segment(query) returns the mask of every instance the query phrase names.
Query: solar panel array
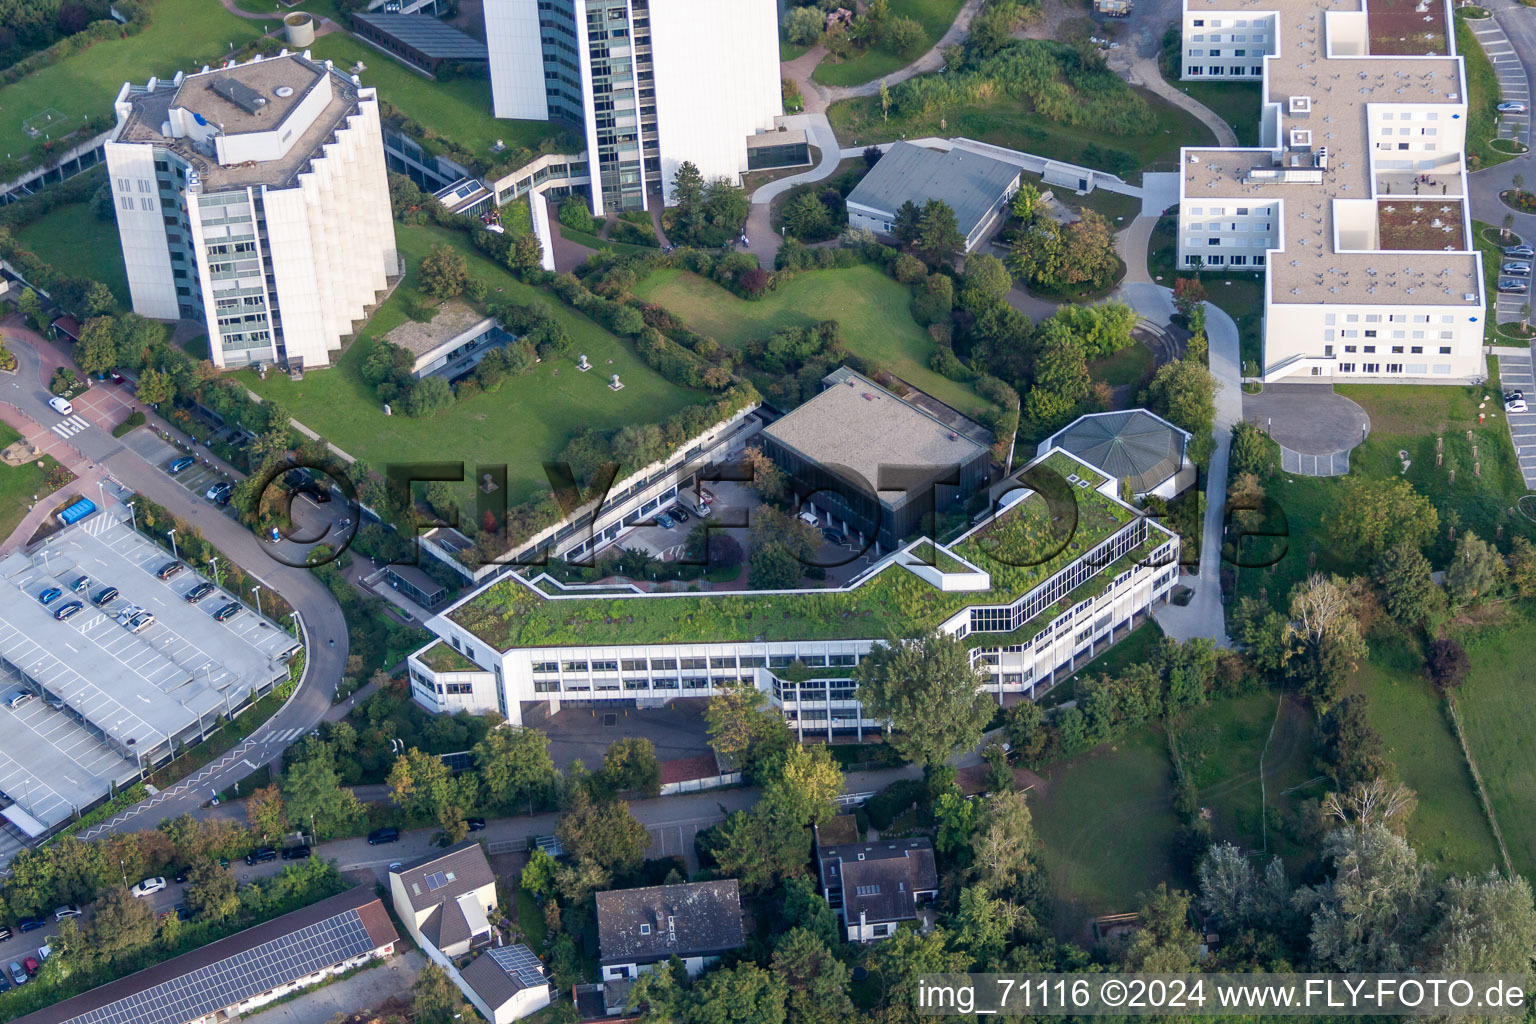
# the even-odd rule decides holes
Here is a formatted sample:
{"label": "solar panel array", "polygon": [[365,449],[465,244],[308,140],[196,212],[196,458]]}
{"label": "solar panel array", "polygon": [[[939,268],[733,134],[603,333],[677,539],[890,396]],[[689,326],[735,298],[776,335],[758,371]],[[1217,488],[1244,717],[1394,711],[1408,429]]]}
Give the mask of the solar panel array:
{"label": "solar panel array", "polygon": [[473,769],[474,765],[473,753],[469,751],[440,754],[440,759],[450,770],[456,774],[462,773]]}
{"label": "solar panel array", "polygon": [[72,1018],[64,1024],[183,1024],[376,948],[356,910],[351,910],[306,927]]}
{"label": "solar panel array", "polygon": [[447,878],[443,872],[437,871],[426,875],[424,879],[427,885],[429,891],[435,891],[447,884]]}
{"label": "solar panel array", "polygon": [[526,987],[533,987],[545,984],[541,961],[527,946],[519,944],[490,949],[489,954],[508,975],[518,978]]}

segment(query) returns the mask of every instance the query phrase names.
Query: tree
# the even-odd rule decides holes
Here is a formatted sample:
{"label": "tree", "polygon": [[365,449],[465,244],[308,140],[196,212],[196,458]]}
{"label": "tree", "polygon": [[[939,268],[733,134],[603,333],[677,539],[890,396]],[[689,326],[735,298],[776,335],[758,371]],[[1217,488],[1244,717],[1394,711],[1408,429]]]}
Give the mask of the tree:
{"label": "tree", "polygon": [[974,959],[973,968],[981,970],[997,966],[1006,948],[1009,934],[1027,919],[1022,908],[1002,898],[992,895],[984,885],[962,888],[953,924],[956,929],[955,946],[966,951]]}
{"label": "tree", "polygon": [[825,16],[818,7],[813,6],[792,7],[786,12],[781,23],[781,29],[786,40],[795,45],[808,46],[818,41],[825,24]]}
{"label": "tree", "polygon": [[760,803],[781,811],[793,820],[805,826],[823,825],[837,814],[835,799],[843,791],[844,783],[843,773],[823,745],[809,747],[796,744],[787,749],[764,774],[768,776]]}
{"label": "tree", "polygon": [[804,193],[791,202],[784,213],[784,225],[787,231],[802,240],[815,241],[828,237],[833,232],[832,213],[813,191]]}
{"label": "tree", "polygon": [[87,316],[92,318],[108,316],[116,311],[117,305],[115,298],[107,285],[98,281],[92,281],[88,285],[82,298],[83,311]]}
{"label": "tree", "polygon": [[542,245],[534,233],[530,232],[516,237],[508,248],[506,259],[509,269],[520,274],[526,274],[541,267],[543,256]]}
{"label": "tree", "polygon": [[[882,79],[879,89],[879,99],[882,111],[882,115],[883,121],[888,122],[888,113],[891,103],[891,93],[886,81]],[[872,161],[869,166],[873,166]],[[865,160],[868,161],[867,155]]]}
{"label": "tree", "polygon": [[961,640],[933,631],[907,642],[898,638],[872,648],[855,671],[859,697],[869,717],[888,721],[896,731],[890,744],[905,760],[927,766],[941,764],[951,753],[976,746],[996,704],[981,689],[981,678],[970,665],[968,649]]}
{"label": "tree", "polygon": [[994,891],[1001,891],[1014,884],[1030,871],[1030,860],[1036,841],[1032,823],[1032,816],[1023,793],[1005,792],[990,795],[982,805],[977,824],[977,836],[972,846],[973,854],[972,870],[978,882]]}
{"label": "tree", "polygon": [[461,992],[441,966],[429,962],[422,969],[412,987],[414,1018],[416,1024],[454,1024],[457,1020],[467,1019],[472,1013],[464,1001]]}
{"label": "tree", "polygon": [[311,823],[317,839],[322,840],[350,832],[365,818],[365,812],[352,790],[343,786],[331,760],[326,757],[317,757],[293,765],[284,772],[280,785],[290,821],[296,825]]}
{"label": "tree", "polygon": [[1231,473],[1251,473],[1263,480],[1271,475],[1277,462],[1277,444],[1253,424],[1243,421],[1233,426],[1229,462]]}
{"label": "tree", "polygon": [[911,200],[905,200],[896,212],[893,222],[892,235],[904,244],[912,244],[917,240],[923,211]]}
{"label": "tree", "polygon": [[1120,264],[1113,247],[1113,235],[1107,220],[1093,211],[1084,211],[1081,219],[1065,226],[1048,217],[1036,217],[1025,231],[1020,232],[1005,261],[1016,276],[1038,287],[1058,291],[1076,287],[1100,288],[1108,285],[1118,271]]}
{"label": "tree", "polygon": [[1321,719],[1317,749],[1323,770],[1341,790],[1384,776],[1390,769],[1383,752],[1383,740],[1370,724],[1367,711],[1367,698],[1362,694],[1348,696],[1329,710]]}
{"label": "tree", "polygon": [[1197,461],[1203,461],[1201,456],[1213,450],[1212,433],[1215,417],[1215,396],[1217,385],[1215,378],[1203,364],[1189,359],[1170,361],[1159,368],[1147,390],[1147,398],[1153,410],[1194,435],[1190,456]]}
{"label": "tree", "polygon": [[1205,287],[1198,278],[1179,278],[1174,281],[1173,296],[1176,310],[1187,322],[1207,299]]}
{"label": "tree", "polygon": [[216,860],[199,860],[189,867],[187,884],[183,896],[192,915],[202,921],[220,922],[230,919],[238,912],[240,903],[237,891],[237,881],[234,875],[220,866]]}
{"label": "tree", "polygon": [[749,571],[748,586],[754,590],[783,590],[794,589],[807,567],[781,544],[762,545],[754,545],[749,555]]}
{"label": "tree", "polygon": [[1414,625],[1421,623],[1433,608],[1440,591],[1432,578],[1430,564],[1417,547],[1399,546],[1390,549],[1383,554],[1377,566],[1377,580],[1382,588],[1384,604],[1393,618],[1403,623]]}
{"label": "tree", "polygon": [[473,749],[475,763],[488,796],[502,806],[508,808],[528,802],[548,800],[553,793],[558,775],[548,752],[548,737],[544,732],[504,724],[488,732]]}
{"label": "tree", "polygon": [[602,776],[606,785],[616,792],[635,792],[651,797],[658,796],[661,782],[661,770],[652,741],[642,737],[623,737],[613,742],[605,754]]}
{"label": "tree", "polygon": [[1426,654],[1426,669],[1433,683],[1443,692],[1448,692],[1459,688],[1470,673],[1471,665],[1466,651],[1457,640],[1450,638],[1440,638],[1431,643]]}
{"label": "tree", "polygon": [[1328,524],[1331,540],[1341,550],[1365,558],[1379,558],[1388,548],[1400,546],[1422,549],[1438,531],[1439,519],[1435,507],[1406,480],[1400,477],[1375,478],[1353,477],[1348,480],[1338,511],[1330,517]]}
{"label": "tree", "polygon": [[468,281],[467,266],[463,253],[453,246],[445,243],[434,245],[427,255],[422,259],[418,272],[420,287],[428,294],[441,300],[459,295],[463,292]]}
{"label": "tree", "polygon": [[1023,182],[1010,201],[1010,211],[1014,217],[1026,225],[1032,221],[1036,213],[1041,197],[1041,192],[1036,186],[1029,182]]}
{"label": "tree", "polygon": [[594,228],[593,214],[586,198],[578,194],[572,194],[563,201],[557,214],[562,225],[584,233],[591,233]]}
{"label": "tree", "polygon": [[690,211],[701,203],[704,190],[704,179],[696,164],[691,161],[683,161],[674,174],[673,183],[673,202],[677,207]]}
{"label": "tree", "polygon": [[615,801],[596,803],[583,786],[573,793],[571,807],[556,825],[556,835],[575,859],[588,861],[607,871],[629,870],[640,864],[650,843],[649,833],[632,815],[625,804]]}
{"label": "tree", "polygon": [[720,686],[704,711],[711,745],[728,768],[743,770],[748,778],[755,782],[766,782],[765,767],[793,745],[794,739],[785,722],[783,715],[769,708],[767,695],[749,683],[734,682]]}
{"label": "tree", "polygon": [[555,894],[556,876],[559,865],[553,856],[541,847],[536,847],[530,855],[529,861],[522,871],[520,879],[520,887],[540,899],[545,899]]}
{"label": "tree", "polygon": [[1002,261],[996,257],[985,253],[978,253],[967,257],[961,283],[964,291],[996,300],[1004,300],[1012,286],[1012,279]]}
{"label": "tree", "polygon": [[930,199],[925,203],[918,222],[916,236],[912,243],[915,249],[932,263],[936,263],[965,248],[966,238],[960,233],[954,211],[947,203],[938,199]]}
{"label": "tree", "polygon": [[1506,877],[1492,870],[1480,877],[1447,879],[1438,897],[1431,926],[1419,945],[1424,951],[1417,965],[1422,969],[1462,973],[1481,972],[1522,974],[1529,969],[1530,950],[1536,947],[1536,917],[1529,883],[1521,876]]}
{"label": "tree", "polygon": [[437,376],[430,376],[416,381],[411,387],[405,399],[404,410],[408,416],[415,418],[425,418],[433,416],[452,405],[454,396],[451,386],[444,378]]}
{"label": "tree", "polygon": [[1045,321],[1033,342],[1037,355],[1033,372],[1033,386],[1029,390],[1022,406],[1023,414],[1045,434],[1071,419],[1087,394],[1090,378],[1081,344],[1059,321]]}
{"label": "tree", "polygon": [[1314,574],[1293,588],[1287,634],[1301,649],[1288,660],[1304,692],[1322,711],[1332,704],[1349,673],[1368,652],[1354,613],[1355,601],[1349,585],[1339,578]]}
{"label": "tree", "polygon": [[780,500],[787,495],[789,488],[787,476],[767,454],[759,446],[749,445],[742,451],[742,465],[749,475],[749,484],[766,501],[772,502]]}
{"label": "tree", "polygon": [[976,805],[964,797],[957,788],[952,788],[940,794],[934,805],[933,813],[934,823],[934,847],[940,854],[951,855],[970,845],[974,826]]}
{"label": "tree", "polygon": [[1310,913],[1311,959],[1319,970],[1349,972],[1395,972],[1410,967],[1409,954],[1429,904],[1427,866],[1419,864],[1412,846],[1378,822],[1334,829],[1325,837],[1322,854],[1336,872],[1331,880],[1300,891],[1296,897],[1301,910]]}
{"label": "tree", "polygon": [[908,58],[916,56],[924,47],[927,42],[927,37],[921,25],[912,17],[901,15],[890,19],[884,27],[882,43],[885,48],[900,56]]}
{"label": "tree", "polygon": [[1526,537],[1518,536],[1512,541],[1510,560],[1510,583],[1518,596],[1524,600],[1536,596],[1536,546]]}
{"label": "tree", "polygon": [[456,808],[461,814],[471,803],[473,776],[466,776],[456,779],[441,757],[413,747],[396,759],[386,781],[391,788],[391,799],[410,819],[420,822],[430,821],[448,808]]}
{"label": "tree", "polygon": [[281,835],[288,830],[288,819],[280,789],[275,783],[252,791],[246,805],[246,814],[247,822],[253,833],[265,840]]}
{"label": "tree", "polygon": [[841,941],[842,931],[836,914],[821,895],[817,883],[812,879],[802,875],[786,879],[780,890],[780,896],[775,902],[784,927],[778,930],[802,929],[811,933],[830,948]]}
{"label": "tree", "polygon": [[848,995],[849,968],[836,958],[824,939],[803,928],[794,928],[779,938],[771,960],[771,968],[787,986],[786,1021],[790,1024],[841,1024],[852,1017],[854,1010]]}
{"label": "tree", "polygon": [[1502,596],[1507,581],[1508,567],[1498,550],[1469,530],[1461,535],[1452,560],[1446,569],[1444,578],[1447,594],[1456,606],[1467,606]]}
{"label": "tree", "polygon": [[74,345],[72,355],[77,365],[87,374],[95,375],[107,372],[118,364],[118,356],[115,323],[111,316],[96,316],[84,321],[78,342]]}
{"label": "tree", "polygon": [[93,918],[90,924],[90,940],[96,954],[109,958],[132,953],[150,944],[155,937],[156,925],[155,916],[146,901],[135,898],[129,889],[118,886],[110,889],[95,901]]}
{"label": "tree", "polygon": [[1193,896],[1184,890],[1169,890],[1166,883],[1160,883],[1156,890],[1141,894],[1137,918],[1137,929],[1120,956],[1124,970],[1159,973],[1178,973],[1191,970],[1196,961],[1200,940],[1186,922]]}
{"label": "tree", "polygon": [[733,967],[721,968],[708,972],[695,983],[682,1024],[783,1024],[786,1020],[787,984],[779,975],[749,962],[742,962]]}

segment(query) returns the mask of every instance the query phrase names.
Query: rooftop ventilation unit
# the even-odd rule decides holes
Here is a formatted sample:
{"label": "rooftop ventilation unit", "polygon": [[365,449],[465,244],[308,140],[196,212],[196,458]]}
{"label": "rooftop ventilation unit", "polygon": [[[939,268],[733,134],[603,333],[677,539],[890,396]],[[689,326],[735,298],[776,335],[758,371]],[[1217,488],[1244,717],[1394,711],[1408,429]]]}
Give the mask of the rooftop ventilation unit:
{"label": "rooftop ventilation unit", "polygon": [[249,114],[258,115],[269,101],[253,88],[232,78],[217,79],[211,84],[211,88],[216,94],[233,103]]}
{"label": "rooftop ventilation unit", "polygon": [[274,95],[278,98],[286,98],[292,96],[294,92],[293,87],[284,85],[274,89]]}
{"label": "rooftop ventilation unit", "polygon": [[1310,96],[1290,96],[1288,103],[1288,113],[1294,117],[1309,117],[1312,109],[1312,100]]}
{"label": "rooftop ventilation unit", "polygon": [[1301,129],[1291,129],[1289,133],[1289,144],[1291,148],[1302,149],[1310,149],[1312,144],[1312,134],[1311,130]]}

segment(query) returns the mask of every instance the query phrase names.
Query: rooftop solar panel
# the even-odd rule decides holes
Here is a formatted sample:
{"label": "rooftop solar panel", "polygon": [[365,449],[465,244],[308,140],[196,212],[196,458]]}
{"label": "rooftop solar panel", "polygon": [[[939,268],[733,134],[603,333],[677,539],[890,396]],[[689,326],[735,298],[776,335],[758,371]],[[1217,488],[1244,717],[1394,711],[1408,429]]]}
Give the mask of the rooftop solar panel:
{"label": "rooftop solar panel", "polygon": [[542,962],[526,945],[513,945],[491,949],[489,953],[508,975],[516,976],[525,986],[535,986],[545,984]]}

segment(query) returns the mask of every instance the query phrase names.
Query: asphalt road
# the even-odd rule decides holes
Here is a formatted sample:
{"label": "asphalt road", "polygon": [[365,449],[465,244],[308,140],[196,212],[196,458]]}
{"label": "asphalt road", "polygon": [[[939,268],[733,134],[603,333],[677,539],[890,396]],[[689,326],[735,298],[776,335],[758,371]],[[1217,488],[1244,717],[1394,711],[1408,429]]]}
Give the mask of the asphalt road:
{"label": "asphalt road", "polygon": [[[346,626],[340,607],[327,588],[310,570],[288,566],[271,558],[253,533],[197,494],[193,494],[110,433],[110,426],[94,422],[67,438],[88,462],[106,466],[116,480],[157,502],[202,531],[205,537],[250,573],[280,594],[298,611],[307,650],[305,672],[293,697],[266,723],[238,747],[194,776],[82,834],[88,839],[113,831],[136,831],[155,828],[160,822],[195,810],[215,792],[228,787],[244,775],[276,759],[289,742],[315,726],[329,708],[346,663],[348,648]],[[48,427],[61,419],[50,407],[40,371],[41,357],[30,340],[7,330],[7,342],[21,363],[11,386],[0,396],[40,424]]]}

